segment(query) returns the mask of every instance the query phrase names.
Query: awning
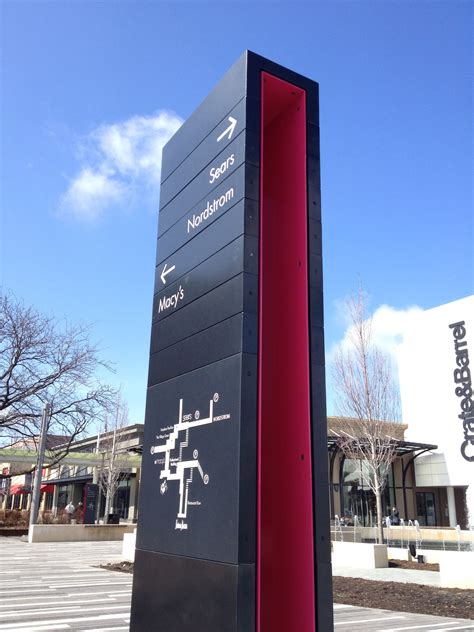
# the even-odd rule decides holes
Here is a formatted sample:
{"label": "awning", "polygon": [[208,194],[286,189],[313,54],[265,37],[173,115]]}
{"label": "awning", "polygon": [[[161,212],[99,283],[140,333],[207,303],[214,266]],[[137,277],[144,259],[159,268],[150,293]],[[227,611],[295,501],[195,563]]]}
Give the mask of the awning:
{"label": "awning", "polygon": [[48,484],[55,485],[62,485],[79,483],[88,482],[93,480],[92,474],[87,475],[77,476],[71,477],[52,479],[48,479]]}
{"label": "awning", "polygon": [[[31,493],[32,491],[31,487],[18,484],[10,486],[9,495],[26,494]],[[54,485],[48,484],[42,484],[40,488],[41,493],[50,493],[54,492]]]}
{"label": "awning", "polygon": [[25,487],[24,485],[17,484],[11,486],[9,492],[10,495],[13,495],[25,493],[30,493],[31,489],[29,487]]}
{"label": "awning", "polygon": [[[438,446],[434,444],[429,444],[392,439],[392,443],[395,447],[395,452],[397,456],[401,456],[413,453],[419,450],[434,450],[438,448]],[[332,452],[339,449],[339,437],[329,436],[327,439],[327,443],[328,451]]]}

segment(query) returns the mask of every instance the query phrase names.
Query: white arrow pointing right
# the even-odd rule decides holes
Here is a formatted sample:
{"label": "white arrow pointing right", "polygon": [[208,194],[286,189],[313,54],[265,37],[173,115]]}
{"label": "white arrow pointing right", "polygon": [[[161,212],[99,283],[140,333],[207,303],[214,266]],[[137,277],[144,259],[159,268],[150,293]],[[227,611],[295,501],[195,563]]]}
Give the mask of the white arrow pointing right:
{"label": "white arrow pointing right", "polygon": [[231,116],[230,117],[229,115],[228,120],[230,124],[220,135],[217,139],[217,142],[220,142],[227,134],[228,136],[229,141],[230,140],[235,129],[236,123],[237,125],[237,120]]}

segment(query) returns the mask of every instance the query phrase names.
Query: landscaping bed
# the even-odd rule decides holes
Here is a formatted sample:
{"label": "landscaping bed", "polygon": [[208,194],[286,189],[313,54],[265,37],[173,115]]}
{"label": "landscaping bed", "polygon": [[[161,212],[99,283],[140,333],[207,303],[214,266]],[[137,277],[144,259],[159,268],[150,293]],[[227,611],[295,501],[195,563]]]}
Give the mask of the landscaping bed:
{"label": "landscaping bed", "polygon": [[128,573],[133,573],[133,562],[123,561],[123,562],[100,565],[99,567],[108,570],[121,572]]}
{"label": "landscaping bed", "polygon": [[425,570],[438,572],[440,571],[440,567],[438,563],[420,563],[411,561],[390,559],[389,562],[389,567],[394,568],[398,568],[416,570]]}
{"label": "landscaping bed", "polygon": [[17,537],[25,535],[28,535],[28,527],[14,527],[16,526],[10,527],[0,526],[0,537]]}
{"label": "landscaping bed", "polygon": [[335,576],[333,580],[333,594],[334,602],[364,607],[455,618],[474,619],[474,590],[464,590],[453,588],[442,588],[409,583],[371,581],[358,578],[340,577]]}
{"label": "landscaping bed", "polygon": [[[434,587],[410,583],[384,582],[334,576],[333,581],[333,597],[335,603],[346,604],[363,607],[455,618],[474,619],[474,590],[466,590]],[[99,567],[109,570],[129,573],[133,573],[133,562],[123,562],[103,565]],[[421,564],[396,560],[398,566],[402,568],[413,568],[420,570],[427,566],[433,567],[439,565],[431,564]],[[437,570],[432,567],[428,570]],[[404,566],[410,564],[414,566]]]}

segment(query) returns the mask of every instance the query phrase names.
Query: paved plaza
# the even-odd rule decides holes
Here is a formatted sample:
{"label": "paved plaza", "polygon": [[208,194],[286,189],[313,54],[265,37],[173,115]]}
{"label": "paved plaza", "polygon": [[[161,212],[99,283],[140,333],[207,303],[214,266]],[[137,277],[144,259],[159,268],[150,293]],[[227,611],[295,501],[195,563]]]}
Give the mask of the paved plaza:
{"label": "paved plaza", "polygon": [[[0,538],[0,632],[38,632],[58,630],[87,630],[91,632],[126,631],[129,626],[132,575],[96,568],[97,565],[120,560],[121,542],[48,543],[28,544],[17,538]],[[474,631],[474,623],[465,620],[444,618],[363,608],[339,604],[335,604],[335,630],[350,631],[362,629],[366,632],[423,632]],[[157,623],[157,632],[174,632],[171,630],[161,631]]]}

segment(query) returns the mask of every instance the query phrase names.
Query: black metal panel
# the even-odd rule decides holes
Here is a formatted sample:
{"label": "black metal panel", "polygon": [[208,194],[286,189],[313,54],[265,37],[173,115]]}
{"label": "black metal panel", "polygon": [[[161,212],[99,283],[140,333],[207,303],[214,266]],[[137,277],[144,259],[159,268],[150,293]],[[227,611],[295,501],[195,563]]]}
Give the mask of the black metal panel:
{"label": "black metal panel", "polygon": [[[241,217],[243,221],[242,232],[249,234],[258,235],[258,204],[253,200],[247,199],[243,200],[243,189],[238,200],[232,200],[220,210],[211,214],[203,216],[204,221],[196,220],[197,213],[200,212],[200,207],[188,213],[176,223],[165,233],[159,237],[157,249],[157,254],[158,264],[165,261],[175,252],[184,246],[188,245],[194,248],[195,244],[190,243],[194,238],[228,213],[234,210],[233,217]],[[238,209],[234,208],[238,205]],[[191,222],[190,226],[187,222]]]}
{"label": "black metal panel", "polygon": [[201,168],[195,177],[189,181],[178,177],[180,169],[178,168],[173,176],[177,173],[177,180],[174,186],[167,185],[171,178],[163,184],[160,193],[160,217],[167,213],[169,208],[180,208],[184,210],[190,208],[190,204],[202,199],[211,194],[222,181],[227,178],[243,164],[245,159],[245,146],[246,134],[243,130],[238,136],[234,138],[227,148],[219,152],[219,148],[214,148],[214,154],[205,158],[210,161],[197,166]]}
{"label": "black metal panel", "polygon": [[[213,190],[223,179],[227,177],[245,162],[249,163],[258,164],[258,158],[259,140],[256,133],[248,130],[242,130],[238,135],[234,134],[232,140],[226,148],[222,150],[221,146],[216,144],[213,137],[213,143],[209,149],[208,155],[203,154],[202,148],[204,143],[200,145],[176,171],[160,186],[160,212],[165,211],[168,205],[175,197],[186,189],[197,191],[204,191],[204,194]],[[199,199],[196,194],[193,199]],[[200,161],[197,160],[199,152]],[[187,195],[193,195],[189,191]]]}
{"label": "black metal panel", "polygon": [[321,357],[324,357],[324,328],[321,326],[317,326],[313,325],[310,330],[310,340],[311,344],[310,349],[311,359],[312,357],[316,363]]}
{"label": "black metal panel", "polygon": [[321,222],[313,219],[309,219],[308,224],[308,234],[309,254],[322,256],[322,241],[321,237],[322,233],[322,227]]}
{"label": "black metal panel", "polygon": [[[160,211],[158,229],[159,227],[159,240],[163,237],[169,229],[181,219],[187,218],[182,227],[188,239],[192,238],[195,229],[187,225],[188,219],[199,217],[207,211],[207,216],[221,215],[245,196],[245,167],[241,164],[234,170],[221,179],[213,187],[208,183],[206,177],[197,178],[189,184]],[[203,219],[203,223],[207,225],[208,219]],[[212,212],[212,208],[217,209]],[[224,195],[224,201],[221,200]]]}
{"label": "black metal panel", "polygon": [[[256,275],[258,268],[258,245],[256,237],[241,236],[226,246],[184,275],[178,279],[175,283],[167,284],[165,289],[155,294],[153,304],[153,322],[164,318],[192,302],[236,275],[243,271]],[[180,287],[183,291],[183,296],[176,305],[167,309],[162,301],[163,297],[174,297],[178,292],[181,297]]]}
{"label": "black metal panel", "polygon": [[159,553],[136,549],[130,632],[254,632],[252,625],[252,614],[255,610],[254,601],[255,568],[250,566],[240,566]]}
{"label": "black metal panel", "polygon": [[319,156],[308,154],[307,159],[308,176],[308,180],[311,184],[311,186],[318,188],[320,187],[320,163]]}
{"label": "black metal panel", "polygon": [[256,513],[257,503],[257,443],[258,361],[257,355],[251,354],[242,354],[241,403],[240,451],[239,488],[241,492],[239,496],[239,563],[255,564],[256,560],[257,517]]}
{"label": "black metal panel", "polygon": [[[150,389],[148,393],[142,467],[142,496],[147,499],[146,505],[140,505],[140,518],[144,526],[138,531],[137,547],[144,549],[232,563],[237,563],[239,558],[239,465],[240,457],[239,440],[241,433],[241,395],[242,356],[238,354],[157,385]],[[257,407],[254,400],[251,405]]]}
{"label": "black metal panel", "polygon": [[194,301],[187,306],[174,312],[168,317],[156,322],[152,327],[151,348],[152,354],[170,346],[198,332],[206,329],[243,311],[247,313],[256,313],[258,305],[258,280],[256,275],[249,275],[239,274],[210,292]]}
{"label": "black metal panel", "polygon": [[235,118],[236,122],[235,128],[231,140],[240,134],[244,128],[248,128],[247,119],[247,108],[246,99],[242,98],[240,101],[210,133],[189,153],[175,170],[164,179],[162,171],[161,188],[165,185],[177,188],[180,182],[186,183],[192,180],[197,174],[211,159],[218,152],[223,150],[229,140],[229,138],[222,147],[222,141],[217,141],[218,135],[217,130],[225,129],[225,126],[229,124],[229,117]]}
{"label": "black metal panel", "polygon": [[148,385],[152,386],[182,374],[238,353],[256,353],[258,330],[256,314],[239,314],[196,334],[161,351],[151,355],[149,368]]}
{"label": "black metal panel", "polygon": [[[310,286],[309,290],[310,306],[310,321],[314,326],[323,327],[324,325],[323,295],[321,293],[318,288]],[[324,359],[320,361],[324,363]]]}
{"label": "black metal panel", "polygon": [[308,187],[308,214],[310,219],[320,222],[321,220],[321,193],[319,187],[313,186],[309,182]]}
{"label": "black metal panel", "polygon": [[[173,254],[160,261],[156,268],[155,279],[155,294],[173,282],[226,246],[244,233],[249,225],[251,231],[255,221],[249,217],[254,217],[253,206],[242,201],[207,227],[208,228],[195,236],[192,242],[192,247],[186,244]],[[163,274],[168,270],[165,277],[166,283],[163,283]]]}
{"label": "black metal panel", "polygon": [[[218,131],[218,136],[226,126],[226,119],[232,110],[242,99],[246,93],[246,54],[244,53],[231,68],[207,97],[175,134],[166,145],[163,150],[162,180],[164,181],[202,141],[206,137],[214,130]],[[221,142],[226,143],[225,137]]]}
{"label": "black metal panel", "polygon": [[173,225],[185,216],[189,216],[186,221],[185,226],[186,234],[191,238],[194,233],[195,228],[187,225],[188,219],[195,222],[200,218],[205,224],[208,220],[204,218],[215,214],[219,215],[244,197],[258,200],[258,172],[256,166],[241,166],[219,182],[213,190],[207,182],[197,178],[187,187],[171,200],[159,215],[159,234],[161,238]]}
{"label": "black metal panel", "polygon": [[[318,125],[309,123],[307,125],[307,141],[308,153],[319,156],[320,137],[320,129]],[[319,173],[317,179],[319,182]]]}
{"label": "black metal panel", "polygon": [[322,285],[323,281],[322,274],[322,256],[320,255],[311,254],[309,258],[309,281],[310,287],[316,288],[322,294]]}

